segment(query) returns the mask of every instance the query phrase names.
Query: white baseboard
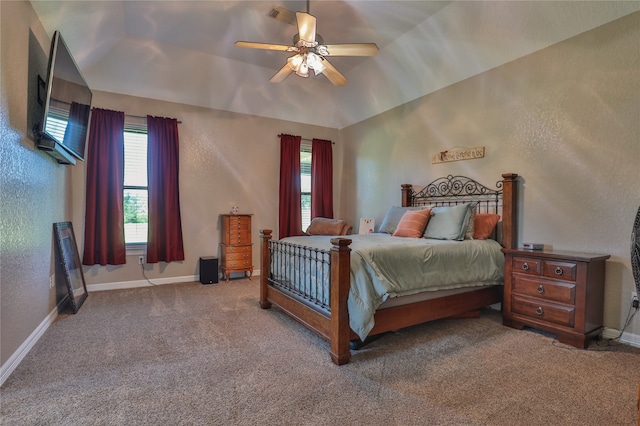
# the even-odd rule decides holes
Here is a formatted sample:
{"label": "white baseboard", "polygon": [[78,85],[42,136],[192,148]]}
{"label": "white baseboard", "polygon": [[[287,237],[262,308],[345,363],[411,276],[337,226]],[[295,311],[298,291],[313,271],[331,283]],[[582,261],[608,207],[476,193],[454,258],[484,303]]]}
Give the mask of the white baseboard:
{"label": "white baseboard", "polygon": [[58,316],[58,306],[56,306],[49,314],[20,346],[0,368],[0,387],[12,373],[41,337]]}
{"label": "white baseboard", "polygon": [[[636,347],[640,347],[640,335],[634,334],[628,332],[624,332],[620,338],[620,342],[628,344]],[[620,331],[616,329],[609,328],[605,328],[602,333],[602,337],[606,339],[612,339],[617,338],[620,333]]]}
{"label": "white baseboard", "polygon": [[157,285],[173,284],[177,283],[198,281],[200,276],[194,275],[192,276],[173,277],[165,278],[155,278],[147,280],[139,280],[107,283],[91,284],[87,285],[87,292],[97,291],[123,289],[146,287]]}
{"label": "white baseboard", "polygon": [[[173,277],[163,278],[153,278],[148,280],[140,280],[119,282],[92,284],[87,284],[87,292],[110,290],[135,288],[146,287],[157,285],[173,284],[178,283],[199,281],[199,275],[194,275],[192,276]],[[259,276],[261,271],[255,270],[252,276]]]}

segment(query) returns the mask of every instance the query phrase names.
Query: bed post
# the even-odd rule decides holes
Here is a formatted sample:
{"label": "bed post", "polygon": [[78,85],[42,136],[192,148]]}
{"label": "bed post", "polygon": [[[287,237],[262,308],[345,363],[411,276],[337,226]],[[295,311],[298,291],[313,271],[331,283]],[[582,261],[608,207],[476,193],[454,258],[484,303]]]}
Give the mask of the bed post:
{"label": "bed post", "polygon": [[337,365],[342,365],[348,363],[351,357],[350,346],[350,340],[351,332],[349,322],[348,308],[347,301],[350,288],[350,250],[351,239],[335,238],[330,240],[333,245],[331,249],[331,282],[330,305],[331,316],[330,317],[330,355],[333,362]]}
{"label": "bed post", "polygon": [[268,283],[268,278],[270,275],[270,264],[271,266],[270,258],[269,241],[271,237],[272,230],[268,229],[264,229],[260,231],[262,244],[261,245],[261,251],[260,256],[261,260],[260,283],[260,306],[264,309],[268,309],[271,307],[271,303],[267,301]]}
{"label": "bed post", "polygon": [[518,228],[517,224],[518,218],[517,210],[518,206],[517,179],[518,175],[514,173],[509,173],[505,174],[502,174],[503,179],[503,197],[502,220],[502,241],[505,249],[510,249],[517,248],[518,244]]}
{"label": "bed post", "polygon": [[412,185],[410,184],[403,184],[401,185],[402,191],[402,207],[408,207],[412,205]]}

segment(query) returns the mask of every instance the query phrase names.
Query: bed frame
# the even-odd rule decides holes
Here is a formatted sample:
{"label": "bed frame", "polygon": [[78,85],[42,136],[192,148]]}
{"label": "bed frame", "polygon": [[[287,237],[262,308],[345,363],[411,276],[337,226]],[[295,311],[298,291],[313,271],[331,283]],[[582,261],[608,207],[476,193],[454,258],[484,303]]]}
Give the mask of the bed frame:
{"label": "bed frame", "polygon": [[[350,330],[347,303],[350,285],[350,238],[333,238],[331,252],[319,253],[316,248],[313,255],[329,263],[330,281],[329,306],[324,306],[317,303],[312,295],[304,295],[290,289],[289,283],[282,283],[275,280],[271,271],[271,256],[276,244],[280,247],[288,243],[272,241],[272,230],[265,229],[261,231],[261,257],[260,306],[265,310],[275,305],[288,315],[330,342],[330,359],[339,366],[348,363],[351,357],[350,342],[359,338]],[[458,176],[450,176],[438,179],[416,192],[411,184],[402,184],[402,206],[449,205],[472,201],[478,201],[478,211],[497,213],[501,215],[501,239],[503,247],[508,249],[517,247],[517,173],[502,174],[503,179],[497,182],[496,189],[491,189],[469,178]],[[467,316],[481,308],[502,301],[502,286],[492,286],[469,292],[377,310],[374,319],[375,325],[369,337],[434,320],[456,316]]]}

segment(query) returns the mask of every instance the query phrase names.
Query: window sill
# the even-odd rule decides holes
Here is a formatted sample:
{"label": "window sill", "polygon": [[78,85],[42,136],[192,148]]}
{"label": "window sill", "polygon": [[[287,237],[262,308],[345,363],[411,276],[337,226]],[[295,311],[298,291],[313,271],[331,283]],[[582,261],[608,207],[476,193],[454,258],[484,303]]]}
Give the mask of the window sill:
{"label": "window sill", "polygon": [[131,244],[126,244],[126,254],[127,256],[144,255],[146,254],[147,244],[145,243],[129,243]]}

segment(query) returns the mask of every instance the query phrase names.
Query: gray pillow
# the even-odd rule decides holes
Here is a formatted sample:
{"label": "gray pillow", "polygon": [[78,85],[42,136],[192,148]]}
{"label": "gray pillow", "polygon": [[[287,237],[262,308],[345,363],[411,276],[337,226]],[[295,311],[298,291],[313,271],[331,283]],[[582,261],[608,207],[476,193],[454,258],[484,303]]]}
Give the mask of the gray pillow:
{"label": "gray pillow", "polygon": [[411,210],[420,210],[425,207],[407,207],[391,206],[387,212],[377,232],[384,233],[393,234],[397,228],[399,222],[406,211]]}
{"label": "gray pillow", "polygon": [[431,209],[434,214],[429,221],[423,235],[425,238],[453,240],[463,240],[469,223],[470,218],[477,203],[466,203],[458,205],[435,207]]}

